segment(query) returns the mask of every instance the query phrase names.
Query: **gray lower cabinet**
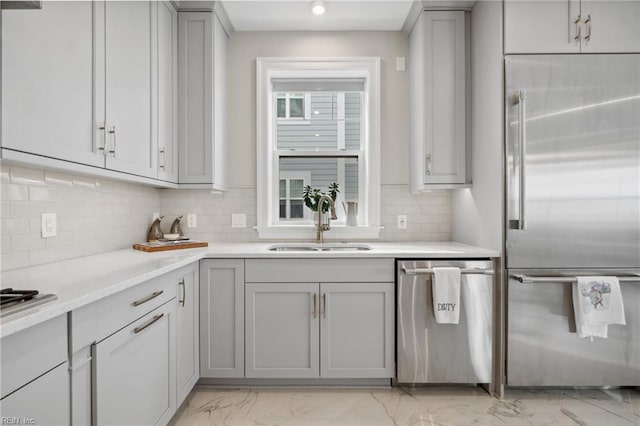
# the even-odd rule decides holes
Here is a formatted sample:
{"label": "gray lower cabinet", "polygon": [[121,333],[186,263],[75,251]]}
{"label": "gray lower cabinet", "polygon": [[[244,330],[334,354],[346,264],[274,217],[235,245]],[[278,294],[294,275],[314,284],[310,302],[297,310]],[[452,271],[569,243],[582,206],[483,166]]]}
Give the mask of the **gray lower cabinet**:
{"label": "gray lower cabinet", "polygon": [[393,282],[368,283],[246,283],[246,378],[383,378],[392,377],[394,372],[393,350],[394,298],[394,286]]}
{"label": "gray lower cabinet", "polygon": [[[245,264],[246,271],[245,298],[245,316],[246,378],[333,378],[337,379],[390,378],[394,376],[394,275],[392,259],[246,259]],[[309,276],[318,281],[309,282]]]}
{"label": "gray lower cabinet", "polygon": [[200,375],[204,378],[239,378],[244,377],[244,280],[244,259],[207,259],[200,262]]}
{"label": "gray lower cabinet", "polygon": [[199,377],[199,279],[198,264],[195,263],[182,268],[177,271],[178,286],[176,318],[177,326],[176,338],[177,342],[176,353],[177,366],[176,371],[177,399],[176,406],[180,406],[195,385]]}
{"label": "gray lower cabinet", "polygon": [[4,424],[70,425],[70,406],[69,373],[67,359],[67,315],[62,315],[0,339],[0,359],[1,363],[0,386],[0,413]]}
{"label": "gray lower cabinet", "polygon": [[173,300],[157,308],[146,315],[95,345],[95,379],[93,399],[95,406],[93,423],[100,425],[120,425],[124,424],[147,425],[166,425],[176,411],[175,386],[175,341],[175,325],[176,307]]}
{"label": "gray lower cabinet", "polygon": [[245,306],[246,314],[246,378],[317,378],[319,374],[319,308],[318,291],[319,287],[317,283],[246,283],[246,296]]}
{"label": "gray lower cabinet", "polygon": [[394,284],[390,282],[381,282],[377,283],[320,283],[321,316],[320,327],[320,377],[337,378],[374,378],[393,377],[394,370]]}
{"label": "gray lower cabinet", "polygon": [[70,400],[68,364],[65,362],[37,379],[4,398],[0,402],[0,411],[2,415],[2,424],[44,424],[52,426],[63,425],[70,425]]}

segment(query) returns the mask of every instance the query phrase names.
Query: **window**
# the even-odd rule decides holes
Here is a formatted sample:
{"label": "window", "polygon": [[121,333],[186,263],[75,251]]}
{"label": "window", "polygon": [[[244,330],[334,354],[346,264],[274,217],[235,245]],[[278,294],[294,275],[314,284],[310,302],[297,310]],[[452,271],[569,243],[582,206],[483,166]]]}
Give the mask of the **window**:
{"label": "window", "polygon": [[309,119],[309,95],[302,93],[277,93],[277,103],[276,107],[277,113],[277,118],[280,120],[298,120]]}
{"label": "window", "polygon": [[[326,193],[331,183],[338,183],[340,191],[336,200],[337,221],[332,221],[332,230],[325,238],[377,238],[379,231],[379,58],[351,59],[310,59],[296,60],[273,58],[259,58],[257,62],[258,118],[258,230],[260,238],[311,238],[315,235],[313,212],[303,204],[302,190],[307,184]],[[347,201],[358,203],[358,226],[345,226],[346,213],[344,207]]]}
{"label": "window", "polygon": [[310,215],[304,207],[303,194],[304,187],[310,183],[310,173],[303,171],[280,172],[279,187],[279,217],[280,221],[300,220],[309,219]]}

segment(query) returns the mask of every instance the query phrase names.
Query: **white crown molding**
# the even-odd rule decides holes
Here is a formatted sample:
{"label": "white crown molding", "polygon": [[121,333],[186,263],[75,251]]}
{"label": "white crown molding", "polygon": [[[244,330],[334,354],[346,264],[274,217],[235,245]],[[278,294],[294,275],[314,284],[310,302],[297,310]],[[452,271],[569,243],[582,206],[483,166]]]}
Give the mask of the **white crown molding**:
{"label": "white crown molding", "polygon": [[402,31],[409,34],[413,28],[421,12],[427,10],[433,10],[437,11],[448,10],[459,10],[470,11],[476,2],[476,0],[450,0],[446,1],[416,0],[413,4],[402,27]]}

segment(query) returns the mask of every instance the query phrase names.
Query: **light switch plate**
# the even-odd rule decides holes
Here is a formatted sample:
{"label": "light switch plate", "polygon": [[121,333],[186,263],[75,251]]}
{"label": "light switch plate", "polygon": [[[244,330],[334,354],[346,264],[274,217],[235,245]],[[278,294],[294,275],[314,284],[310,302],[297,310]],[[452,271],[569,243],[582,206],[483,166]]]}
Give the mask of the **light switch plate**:
{"label": "light switch plate", "polygon": [[239,214],[232,214],[232,228],[246,228],[246,214],[242,213],[237,213]]}
{"label": "light switch plate", "polygon": [[188,214],[187,215],[187,228],[196,228],[197,226],[197,215],[194,213],[190,213]]}
{"label": "light switch plate", "polygon": [[402,72],[406,71],[406,57],[396,57],[396,71]]}
{"label": "light switch plate", "polygon": [[407,229],[407,215],[398,215],[397,218],[397,228],[403,230]]}
{"label": "light switch plate", "polygon": [[41,228],[42,232],[42,237],[45,238],[55,237],[57,234],[57,217],[55,213],[42,213],[42,224]]}

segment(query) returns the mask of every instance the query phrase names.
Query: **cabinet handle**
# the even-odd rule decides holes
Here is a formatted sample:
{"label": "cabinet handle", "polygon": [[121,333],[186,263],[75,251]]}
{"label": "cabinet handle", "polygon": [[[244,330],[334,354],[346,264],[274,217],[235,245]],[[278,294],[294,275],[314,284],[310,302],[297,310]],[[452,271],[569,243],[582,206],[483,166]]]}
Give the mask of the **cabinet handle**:
{"label": "cabinet handle", "polygon": [[115,125],[113,125],[111,130],[109,130],[109,133],[113,135],[113,144],[112,148],[109,152],[111,155],[112,153],[113,158],[115,158],[117,143],[116,133],[116,129]]}
{"label": "cabinet handle", "polygon": [[103,121],[99,126],[98,129],[102,131],[102,146],[98,147],[98,150],[102,152],[103,155],[106,155],[106,125]]}
{"label": "cabinet handle", "polygon": [[159,151],[162,155],[162,163],[159,167],[163,170],[165,169],[165,164],[166,160],[165,155],[165,149],[163,148]]}
{"label": "cabinet handle", "polygon": [[145,303],[157,297],[162,294],[163,294],[163,290],[162,290],[154,292],[150,295],[138,300],[133,302],[132,306],[136,307]]}
{"label": "cabinet handle", "polygon": [[186,294],[186,288],[184,279],[182,279],[179,281],[179,285],[182,289],[182,299],[177,302],[183,307],[185,306]]}
{"label": "cabinet handle", "polygon": [[323,318],[327,319],[326,318],[326,293],[323,293],[322,298],[323,310],[322,315],[323,313]]}
{"label": "cabinet handle", "polygon": [[134,329],[134,333],[137,334],[154,324],[164,316],[164,313],[163,313],[153,317],[149,322],[141,326],[137,327]]}
{"label": "cabinet handle", "polygon": [[426,161],[426,175],[430,176],[431,174],[431,155],[430,153],[426,155],[425,163]]}
{"label": "cabinet handle", "polygon": [[590,41],[591,37],[592,29],[592,20],[591,15],[588,15],[588,16],[584,23],[587,25],[588,34],[583,38],[587,41]]}
{"label": "cabinet handle", "polygon": [[313,310],[312,315],[314,319],[317,317],[317,296],[315,292],[313,295]]}
{"label": "cabinet handle", "polygon": [[581,15],[578,15],[577,19],[573,22],[576,26],[576,35],[573,40],[580,41],[581,37]]}

